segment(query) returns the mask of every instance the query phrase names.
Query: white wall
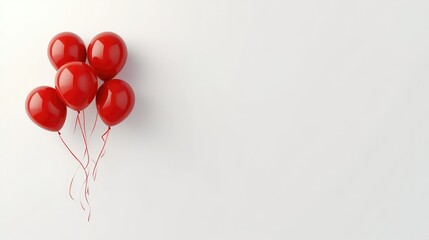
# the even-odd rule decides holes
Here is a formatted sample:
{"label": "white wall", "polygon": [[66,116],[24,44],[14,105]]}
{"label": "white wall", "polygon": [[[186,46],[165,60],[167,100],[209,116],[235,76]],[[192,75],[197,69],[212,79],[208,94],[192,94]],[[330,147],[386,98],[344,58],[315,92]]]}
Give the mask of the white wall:
{"label": "white wall", "polygon": [[[413,0],[325,0],[283,1],[197,0],[43,1],[1,0],[0,9],[0,239],[283,239],[429,239],[429,2]],[[46,50],[50,38],[61,31],[74,31],[88,43],[95,34],[107,30],[117,32],[126,40],[129,52],[128,63],[119,75],[131,84],[136,94],[136,107],[128,119],[112,129],[105,158],[101,162],[97,182],[91,185],[92,220],[89,224],[77,203],[68,198],[67,187],[76,165],[55,134],[40,129],[26,117],[24,102],[28,92],[38,85],[53,85],[55,73],[48,60]],[[72,133],[75,114],[70,111],[63,132],[65,138],[78,153],[82,153],[80,135]],[[91,140],[91,153],[94,158],[102,140],[98,138],[106,128],[100,123]],[[87,114],[88,122],[92,123],[95,112],[93,104]]]}

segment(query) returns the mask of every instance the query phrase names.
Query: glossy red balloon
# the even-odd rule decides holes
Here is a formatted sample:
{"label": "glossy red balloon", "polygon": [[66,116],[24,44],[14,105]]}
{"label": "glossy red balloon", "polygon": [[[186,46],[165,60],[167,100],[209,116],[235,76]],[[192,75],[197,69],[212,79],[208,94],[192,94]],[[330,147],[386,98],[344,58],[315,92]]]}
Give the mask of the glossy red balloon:
{"label": "glossy red balloon", "polygon": [[42,86],[37,88],[36,88],[29,93],[25,105],[27,114],[34,123],[43,128],[47,130],[56,132],[60,130],[63,126],[66,119],[67,111],[65,104],[59,98],[55,89],[51,87]]}
{"label": "glossy red balloon", "polygon": [[131,112],[134,106],[135,100],[134,92],[129,84],[122,80],[117,79],[113,79],[105,82],[100,88],[97,93],[96,102],[98,113],[100,117],[105,124],[109,126],[113,126],[123,121]]}
{"label": "glossy red balloon", "polygon": [[56,78],[56,89],[61,100],[69,107],[74,110],[79,111],[83,110],[91,103],[95,96],[97,92],[98,85],[98,81],[94,72],[92,68],[86,64],[81,62],[72,62],[64,65],[57,71]]}
{"label": "glossy red balloon", "polygon": [[105,81],[111,79],[117,75],[121,70],[124,66],[127,58],[127,48],[122,38],[118,35],[114,33],[110,32],[104,32],[95,36],[91,41],[88,47],[88,59],[89,63],[97,74],[99,78]]}
{"label": "glossy red balloon", "polygon": [[83,40],[77,35],[73,33],[69,32],[64,32],[60,33],[53,37],[48,46],[48,56],[51,63],[54,67],[56,69],[60,68],[63,65],[70,62],[75,61],[86,62],[86,49]]}

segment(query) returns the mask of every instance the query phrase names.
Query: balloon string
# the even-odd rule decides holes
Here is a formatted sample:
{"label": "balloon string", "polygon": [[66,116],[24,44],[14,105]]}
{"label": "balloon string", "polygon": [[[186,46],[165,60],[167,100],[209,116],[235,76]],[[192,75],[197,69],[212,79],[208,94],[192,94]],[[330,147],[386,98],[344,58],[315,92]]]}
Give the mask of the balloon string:
{"label": "balloon string", "polygon": [[[88,138],[87,136],[86,123],[86,121],[85,112],[83,109],[82,113],[83,111],[83,123],[85,136],[86,142]],[[88,155],[88,161],[87,166],[89,166],[90,158],[88,150],[89,149],[87,146],[87,151],[86,151]]]}
{"label": "balloon string", "polygon": [[[86,177],[85,180],[86,184],[85,184],[87,188],[88,177],[88,174],[83,164],[76,156],[73,152],[65,142],[63,138],[62,137],[60,132],[58,132],[59,137],[62,142],[67,149],[74,158],[77,161],[84,172]],[[74,199],[71,194],[71,187],[75,177],[76,173],[75,174],[72,179],[69,188],[69,194],[72,199]]]}
{"label": "balloon string", "polygon": [[[86,180],[85,184],[82,185],[80,192],[80,198],[82,198],[82,188],[85,187],[84,198],[85,196],[85,201],[88,206],[89,213],[88,214],[88,222],[90,221],[91,211],[91,206],[88,198],[89,192],[88,180]],[[84,208],[85,212],[86,210],[81,200],[80,203],[80,204],[83,210]]]}
{"label": "balloon string", "polygon": [[[86,211],[86,209],[83,204],[82,200],[82,196],[81,192],[84,185],[85,186],[85,180],[82,184],[80,191],[80,196],[79,194],[80,200],[79,202],[82,209],[82,210]],[[71,197],[71,193],[72,185],[78,169],[77,168],[71,180],[69,187],[69,194]],[[74,198],[71,199],[75,200]],[[89,203],[88,204],[89,206]]]}
{"label": "balloon string", "polygon": [[77,167],[74,173],[72,178],[71,179],[69,186],[69,195],[72,200],[75,200],[73,196],[72,195],[72,186],[76,175],[79,168],[80,167]]}
{"label": "balloon string", "polygon": [[95,165],[93,171],[93,177],[94,181],[96,180],[97,168],[99,161],[104,155],[105,153],[105,148],[108,138],[111,128],[110,126],[109,126],[106,132],[101,137],[103,141],[104,142],[101,150],[95,163]]}
{"label": "balloon string", "polygon": [[[75,178],[78,170],[79,168],[78,166],[75,171],[72,178],[71,178],[69,186],[69,195],[72,200],[75,200],[74,197],[73,198],[71,191],[72,193],[72,188],[74,181]],[[77,125],[78,125],[78,121],[80,114],[80,113],[78,110],[74,126],[74,130],[73,133],[77,132],[76,131]],[[86,154],[86,150],[85,149],[84,155],[82,159],[85,158]],[[83,210],[86,210],[84,209],[86,208],[82,207]],[[87,171],[84,168],[85,172]]]}
{"label": "balloon string", "polygon": [[97,122],[98,118],[98,114],[97,112],[96,116],[93,127],[91,133],[91,137],[95,129]]}
{"label": "balloon string", "polygon": [[[82,136],[85,146],[84,157],[87,156],[87,162],[85,166],[85,169],[87,169],[89,165],[90,159],[90,157],[88,149],[87,139],[84,127],[82,127],[82,124],[79,116],[80,114],[80,112],[78,112],[78,123]],[[84,112],[83,115],[82,113],[83,117],[84,117]]]}
{"label": "balloon string", "polygon": [[[85,172],[86,180],[88,179],[88,174],[83,165],[83,164],[76,156],[71,150],[65,142],[61,136],[61,134],[62,133],[58,132],[61,140],[66,147],[72,155],[78,162],[80,166],[83,170]],[[71,180],[69,186],[69,197],[73,200],[75,200],[72,194],[72,189],[73,183],[77,173],[77,170],[80,168],[78,167],[77,167]],[[80,200],[80,204],[82,208],[85,212],[86,209],[83,206],[81,201]]]}
{"label": "balloon string", "polygon": [[78,110],[78,114],[77,114],[74,126],[74,129],[73,133],[77,132],[76,131],[77,126],[78,122],[78,120],[80,112]]}
{"label": "balloon string", "polygon": [[[82,127],[82,123],[79,117],[80,113],[79,111],[78,114],[78,123],[82,136],[85,146],[85,148],[84,157],[86,154],[87,158],[87,162],[85,167],[84,168],[84,172],[85,170],[86,177],[85,181],[83,185],[85,185],[84,192],[85,201],[87,204],[89,208],[88,221],[90,220],[91,210],[91,208],[88,197],[89,193],[89,188],[88,184],[90,168],[89,166],[90,160],[90,156],[88,148],[86,133],[86,128],[84,111],[82,111],[83,123],[84,121],[83,126],[85,127]],[[80,202],[83,209],[85,209],[82,203],[83,202]],[[82,190],[80,191],[80,195],[81,197]]]}
{"label": "balloon string", "polygon": [[[64,140],[61,135],[61,132],[58,132],[58,136],[59,136],[61,141],[73,157],[79,164],[85,174],[85,183],[84,181],[85,187],[85,200],[88,205],[89,208],[88,221],[90,220],[91,212],[91,206],[88,199],[87,192],[86,190],[89,188],[88,185],[89,171],[87,172],[85,167],[83,165],[82,161],[79,160]],[[76,176],[76,171],[70,183],[69,190],[69,195],[74,201],[74,199],[71,194],[71,190],[75,176]],[[81,200],[80,202],[80,206],[81,204],[82,209],[86,211],[85,207],[83,205]]]}
{"label": "balloon string", "polygon": [[[69,185],[69,195],[72,200],[75,200],[73,196],[72,195],[72,188],[77,172],[79,168],[77,168],[74,173]],[[75,130],[79,120],[80,112],[78,112],[76,119],[75,126]],[[82,201],[80,201],[81,208],[85,211],[86,210],[84,206],[83,205]],[[83,159],[84,159],[87,153],[87,149],[85,147],[85,153],[84,151]],[[82,184],[80,192],[81,193],[82,189],[86,182],[84,181]],[[86,167],[85,165],[85,173],[89,174],[89,171],[86,171],[87,166],[88,168],[88,163]],[[89,186],[88,188],[85,192],[89,194]],[[85,119],[84,111],[82,111],[83,118]],[[84,123],[84,131],[86,135],[85,125]],[[82,197],[80,193],[80,199],[82,199]]]}
{"label": "balloon string", "polygon": [[[85,112],[86,111],[82,110],[83,126],[84,137],[87,141],[86,123],[85,116]],[[87,153],[88,155],[88,149],[86,146],[84,153],[84,157],[83,157],[84,159]],[[87,168],[88,166],[89,160],[86,166]]]}
{"label": "balloon string", "polygon": [[[72,178],[69,185],[69,195],[72,200],[75,200],[73,196],[72,195],[72,186],[78,170],[79,168],[80,167],[76,168],[76,169]],[[82,200],[80,200],[80,205],[82,209],[82,210],[86,211],[86,208],[84,206],[82,202]],[[84,182],[81,187],[80,192],[80,198],[82,199],[81,193],[82,189],[85,185],[85,182]],[[89,188],[88,186],[87,192],[89,195]]]}
{"label": "balloon string", "polygon": [[86,129],[86,123],[85,116],[85,112],[86,111],[82,110],[83,124],[84,129],[85,137],[87,136]]}
{"label": "balloon string", "polygon": [[74,158],[79,164],[85,172],[86,172],[84,167],[82,163],[71,150],[65,142],[62,137],[60,132],[58,132],[59,136],[60,139],[65,146]]}

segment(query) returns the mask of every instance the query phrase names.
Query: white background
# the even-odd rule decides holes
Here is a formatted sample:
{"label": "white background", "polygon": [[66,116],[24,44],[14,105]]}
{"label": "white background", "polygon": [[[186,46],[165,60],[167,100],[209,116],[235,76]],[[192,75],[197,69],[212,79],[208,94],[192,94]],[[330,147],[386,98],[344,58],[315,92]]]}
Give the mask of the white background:
{"label": "white background", "polygon": [[[261,1],[222,0],[58,1],[40,1],[0,0],[0,239],[235,239],[429,239],[429,2],[405,0],[345,0]],[[24,104],[28,91],[40,85],[53,85],[55,73],[47,58],[47,44],[54,35],[63,31],[76,32],[88,43],[95,34],[107,30],[116,32],[125,39],[129,52],[128,63],[118,76],[130,82],[136,93],[136,106],[127,120],[112,129],[105,156],[101,163],[97,180],[91,187],[92,220],[89,224],[78,203],[68,198],[67,187],[76,165],[56,134],[45,131],[32,123],[25,113]],[[75,112],[69,111],[68,119],[62,131],[67,142],[81,155],[83,142],[78,133],[73,134]],[[100,121],[90,143],[92,159],[96,157],[101,143],[100,136],[106,128]],[[87,112],[88,125],[92,124],[95,115],[94,104]]]}

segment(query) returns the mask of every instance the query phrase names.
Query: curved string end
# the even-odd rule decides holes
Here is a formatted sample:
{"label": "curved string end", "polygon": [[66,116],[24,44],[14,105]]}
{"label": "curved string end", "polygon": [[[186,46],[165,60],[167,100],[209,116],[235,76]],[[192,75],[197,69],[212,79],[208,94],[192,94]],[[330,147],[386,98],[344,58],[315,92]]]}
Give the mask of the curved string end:
{"label": "curved string end", "polygon": [[81,208],[85,211],[86,211],[85,207],[84,207],[82,202],[80,202]]}
{"label": "curved string end", "polygon": [[106,145],[111,128],[109,125],[108,128],[104,134],[101,137],[103,141],[103,145],[98,156],[93,169],[92,173],[94,181],[96,180],[96,176],[98,167],[98,164],[101,158],[104,156],[105,150]]}
{"label": "curved string end", "polygon": [[69,192],[69,196],[74,202],[75,200],[70,191]]}
{"label": "curved string end", "polygon": [[80,111],[78,111],[78,114],[77,114],[74,126],[73,134],[75,134],[78,122],[79,117],[80,115]]}
{"label": "curved string end", "polygon": [[94,130],[95,130],[98,118],[98,114],[97,112],[96,116],[93,127],[91,133],[91,137],[93,134]]}

